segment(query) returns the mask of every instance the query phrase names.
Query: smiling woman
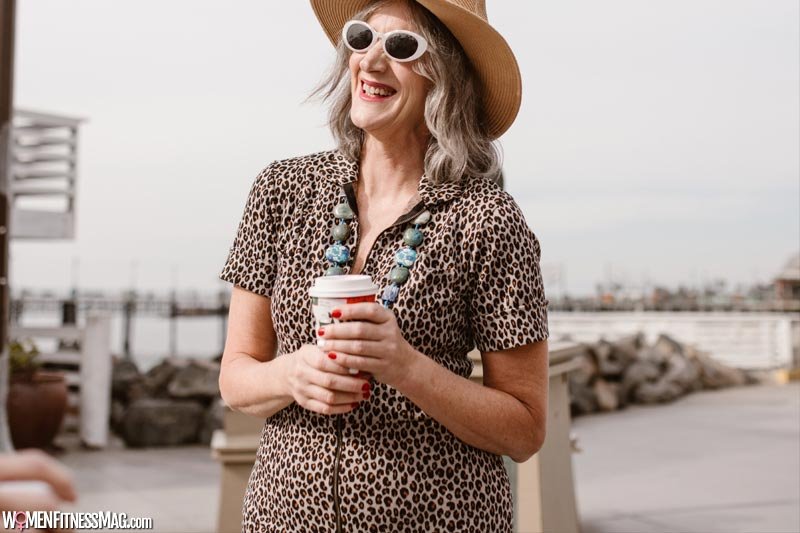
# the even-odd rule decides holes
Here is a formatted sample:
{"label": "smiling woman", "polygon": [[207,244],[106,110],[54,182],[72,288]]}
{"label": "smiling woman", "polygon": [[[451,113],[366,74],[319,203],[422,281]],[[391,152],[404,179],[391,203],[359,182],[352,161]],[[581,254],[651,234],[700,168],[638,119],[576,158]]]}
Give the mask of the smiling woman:
{"label": "smiling woman", "polygon": [[[501,164],[493,142],[512,124],[519,105],[519,71],[504,39],[488,24],[483,3],[472,0],[368,1],[312,0],[317,17],[338,51],[335,66],[317,91],[331,102],[330,121],[337,149],[274,162],[256,176],[221,278],[235,284],[219,386],[225,402],[234,409],[266,419],[243,505],[244,531],[512,531],[511,487],[501,455],[524,462],[544,443],[547,396],[547,305],[540,269],[540,246],[514,199],[495,183]],[[330,311],[333,322],[316,331],[308,291],[318,276],[365,275],[381,288],[380,302],[352,303]],[[483,387],[469,380],[473,367],[467,353],[477,346],[482,355],[485,379]]]}

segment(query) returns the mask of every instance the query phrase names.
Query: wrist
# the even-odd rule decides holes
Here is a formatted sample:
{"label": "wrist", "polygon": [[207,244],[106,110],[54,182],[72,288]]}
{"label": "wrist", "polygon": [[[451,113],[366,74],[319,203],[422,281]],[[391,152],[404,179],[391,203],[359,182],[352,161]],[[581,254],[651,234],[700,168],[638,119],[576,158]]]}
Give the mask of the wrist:
{"label": "wrist", "polygon": [[424,375],[424,370],[421,368],[427,358],[420,352],[412,348],[407,359],[405,370],[397,382],[393,387],[403,395],[408,396],[407,391],[413,390],[418,376]]}
{"label": "wrist", "polygon": [[273,378],[277,378],[277,389],[279,398],[285,401],[294,402],[294,397],[292,393],[292,370],[295,363],[296,352],[291,352],[280,356],[276,356],[269,364],[262,365],[263,371],[270,374]]}

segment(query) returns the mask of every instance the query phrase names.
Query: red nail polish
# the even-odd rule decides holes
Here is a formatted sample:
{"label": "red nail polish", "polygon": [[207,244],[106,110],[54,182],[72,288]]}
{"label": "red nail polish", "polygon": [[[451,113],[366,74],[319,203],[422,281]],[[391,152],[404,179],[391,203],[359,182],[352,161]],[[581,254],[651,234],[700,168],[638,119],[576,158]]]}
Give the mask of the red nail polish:
{"label": "red nail polish", "polygon": [[337,309],[335,309],[331,311],[331,317],[336,318],[338,318],[337,319],[341,317],[341,310]]}
{"label": "red nail polish", "polygon": [[324,336],[324,329],[320,328],[318,331],[318,335],[320,336]]}
{"label": "red nail polish", "polygon": [[370,392],[368,391],[366,392],[364,392],[363,394],[364,400],[369,399],[370,395]]}
{"label": "red nail polish", "polygon": [[332,359],[336,359],[337,355],[333,352],[329,352],[328,355],[329,358]]}
{"label": "red nail polish", "polygon": [[356,408],[359,406],[359,403],[355,402],[351,404],[351,407]]}
{"label": "red nail polish", "polygon": [[365,383],[362,387],[362,391],[363,391],[367,392],[371,390],[369,389],[371,388],[369,383]]}

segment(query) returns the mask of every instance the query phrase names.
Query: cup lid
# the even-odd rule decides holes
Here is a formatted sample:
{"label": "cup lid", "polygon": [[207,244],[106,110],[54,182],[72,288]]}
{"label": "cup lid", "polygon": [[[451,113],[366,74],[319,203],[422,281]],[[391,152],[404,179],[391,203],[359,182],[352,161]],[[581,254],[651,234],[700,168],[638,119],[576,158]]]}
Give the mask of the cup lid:
{"label": "cup lid", "polygon": [[332,276],[322,276],[315,278],[314,286],[310,287],[309,294],[313,297],[321,297],[338,298],[363,296],[377,293],[377,291],[381,288],[373,283],[371,276],[367,275],[336,275]]}

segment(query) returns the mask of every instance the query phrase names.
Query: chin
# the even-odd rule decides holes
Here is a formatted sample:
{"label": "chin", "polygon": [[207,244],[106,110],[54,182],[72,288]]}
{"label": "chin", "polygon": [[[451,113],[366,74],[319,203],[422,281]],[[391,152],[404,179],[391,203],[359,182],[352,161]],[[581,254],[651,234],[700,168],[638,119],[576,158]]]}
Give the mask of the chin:
{"label": "chin", "polygon": [[384,121],[380,121],[377,117],[365,117],[351,114],[351,120],[355,126],[363,130],[368,133],[376,130],[380,128]]}

